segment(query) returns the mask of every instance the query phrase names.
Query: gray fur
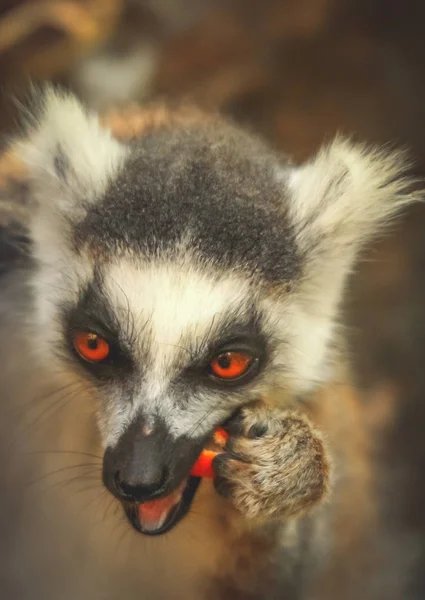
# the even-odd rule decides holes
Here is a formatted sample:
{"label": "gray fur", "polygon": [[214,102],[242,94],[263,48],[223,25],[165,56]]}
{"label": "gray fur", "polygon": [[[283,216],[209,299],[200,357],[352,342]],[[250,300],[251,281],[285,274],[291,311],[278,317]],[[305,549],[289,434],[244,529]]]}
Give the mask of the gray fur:
{"label": "gray fur", "polygon": [[74,234],[77,248],[86,245],[106,255],[132,252],[147,260],[160,256],[172,256],[176,248],[185,243],[202,261],[215,266],[219,270],[236,269],[263,278],[266,282],[282,284],[296,279],[300,269],[300,262],[291,225],[284,210],[286,190],[275,177],[276,166],[281,160],[260,144],[225,123],[207,124],[188,129],[184,127],[155,131],[132,143],[128,157],[117,178],[110,184],[101,201],[90,208],[85,218],[76,228]]}

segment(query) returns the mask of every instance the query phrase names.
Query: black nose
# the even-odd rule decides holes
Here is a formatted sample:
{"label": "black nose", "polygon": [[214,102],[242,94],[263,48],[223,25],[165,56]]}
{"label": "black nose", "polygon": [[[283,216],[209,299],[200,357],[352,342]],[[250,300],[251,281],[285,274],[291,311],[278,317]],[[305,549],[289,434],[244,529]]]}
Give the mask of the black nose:
{"label": "black nose", "polygon": [[205,440],[188,438],[182,436],[176,439],[170,433],[165,423],[157,418],[148,429],[145,425],[144,420],[142,415],[130,424],[114,446],[106,449],[103,461],[103,481],[108,490],[120,500],[138,502],[145,502],[169,494],[187,477],[194,462],[201,451]]}
{"label": "black nose", "polygon": [[106,450],[103,463],[103,479],[106,486],[115,496],[121,500],[137,502],[145,502],[166,494],[172,484],[171,480],[172,466],[170,459],[174,456],[173,447],[168,437],[168,431],[164,424],[158,421],[150,429],[146,428],[141,418],[130,425],[114,447]]}
{"label": "black nose", "polygon": [[132,469],[128,473],[126,468],[124,471],[116,471],[114,478],[115,488],[119,495],[126,499],[139,502],[154,498],[158,496],[164,491],[167,480],[167,468],[159,468],[141,471]]}

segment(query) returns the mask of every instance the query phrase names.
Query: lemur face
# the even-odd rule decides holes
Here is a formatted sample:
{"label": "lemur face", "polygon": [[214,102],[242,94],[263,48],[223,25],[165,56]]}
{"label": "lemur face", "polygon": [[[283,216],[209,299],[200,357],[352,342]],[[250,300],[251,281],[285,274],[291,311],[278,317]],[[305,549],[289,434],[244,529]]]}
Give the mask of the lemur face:
{"label": "lemur face", "polygon": [[123,258],[97,268],[75,303],[64,305],[60,318],[63,324],[63,355],[69,354],[98,390],[99,400],[98,420],[105,449],[104,466],[104,481],[109,490],[125,502],[132,522],[146,533],[163,532],[188,510],[192,495],[187,495],[179,513],[170,521],[165,514],[154,519],[134,511],[132,501],[141,502],[172,494],[184,482],[190,490],[195,490],[195,481],[187,478],[193,464],[216,426],[223,423],[244,403],[260,398],[277,379],[275,374],[279,341],[270,318],[265,315],[261,298],[244,278],[207,271],[190,263],[151,261],[143,262]]}
{"label": "lemur face", "polygon": [[[198,482],[188,473],[216,426],[226,421],[244,404],[279,392],[284,399],[308,390],[324,377],[342,287],[360,246],[386,217],[392,215],[404,200],[402,184],[395,179],[397,157],[386,157],[338,142],[303,168],[291,168],[259,141],[216,119],[158,126],[126,144],[117,142],[75,99],[49,91],[40,102],[40,118],[33,123],[27,140],[21,144],[21,153],[32,174],[35,197],[41,206],[31,228],[39,267],[34,282],[38,339],[52,369],[81,379],[96,399],[99,429],[104,448],[104,483],[123,503],[132,524],[142,533],[157,534],[170,530],[188,510]],[[170,498],[163,513],[153,519],[136,509],[139,504],[157,498]]]}

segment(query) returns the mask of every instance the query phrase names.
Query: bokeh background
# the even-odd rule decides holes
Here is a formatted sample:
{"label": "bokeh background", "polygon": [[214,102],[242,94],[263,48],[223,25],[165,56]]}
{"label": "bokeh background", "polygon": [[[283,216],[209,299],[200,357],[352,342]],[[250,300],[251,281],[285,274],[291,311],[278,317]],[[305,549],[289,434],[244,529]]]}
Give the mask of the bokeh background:
{"label": "bokeh background", "polygon": [[[16,103],[10,102],[34,81],[53,80],[76,91],[91,107],[102,110],[111,105],[160,99],[189,99],[206,108],[217,108],[267,138],[272,144],[301,161],[338,131],[369,141],[409,146],[419,178],[425,176],[425,3],[414,0],[0,0],[0,131],[3,140],[15,126]],[[425,360],[425,207],[418,206],[406,215],[401,227],[367,251],[351,284],[345,308],[357,380],[367,412],[369,398],[379,393],[383,402],[370,404],[370,418],[377,421],[380,438],[376,452],[381,465],[379,483],[388,499],[382,515],[390,535],[399,540],[400,553],[416,548],[407,599],[425,598],[425,482]]]}

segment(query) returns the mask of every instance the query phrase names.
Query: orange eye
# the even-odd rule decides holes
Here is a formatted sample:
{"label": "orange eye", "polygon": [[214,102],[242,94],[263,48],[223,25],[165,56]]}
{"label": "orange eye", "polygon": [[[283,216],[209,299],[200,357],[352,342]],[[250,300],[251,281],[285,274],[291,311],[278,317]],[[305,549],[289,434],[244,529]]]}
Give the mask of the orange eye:
{"label": "orange eye", "polygon": [[99,362],[105,359],[109,353],[109,344],[101,337],[94,333],[83,331],[75,333],[74,340],[74,346],[81,357],[86,360],[92,362]]}
{"label": "orange eye", "polygon": [[251,355],[240,352],[234,352],[230,351],[218,355],[210,364],[213,374],[218,377],[224,379],[235,379],[243,375],[247,371],[251,364],[253,359]]}

